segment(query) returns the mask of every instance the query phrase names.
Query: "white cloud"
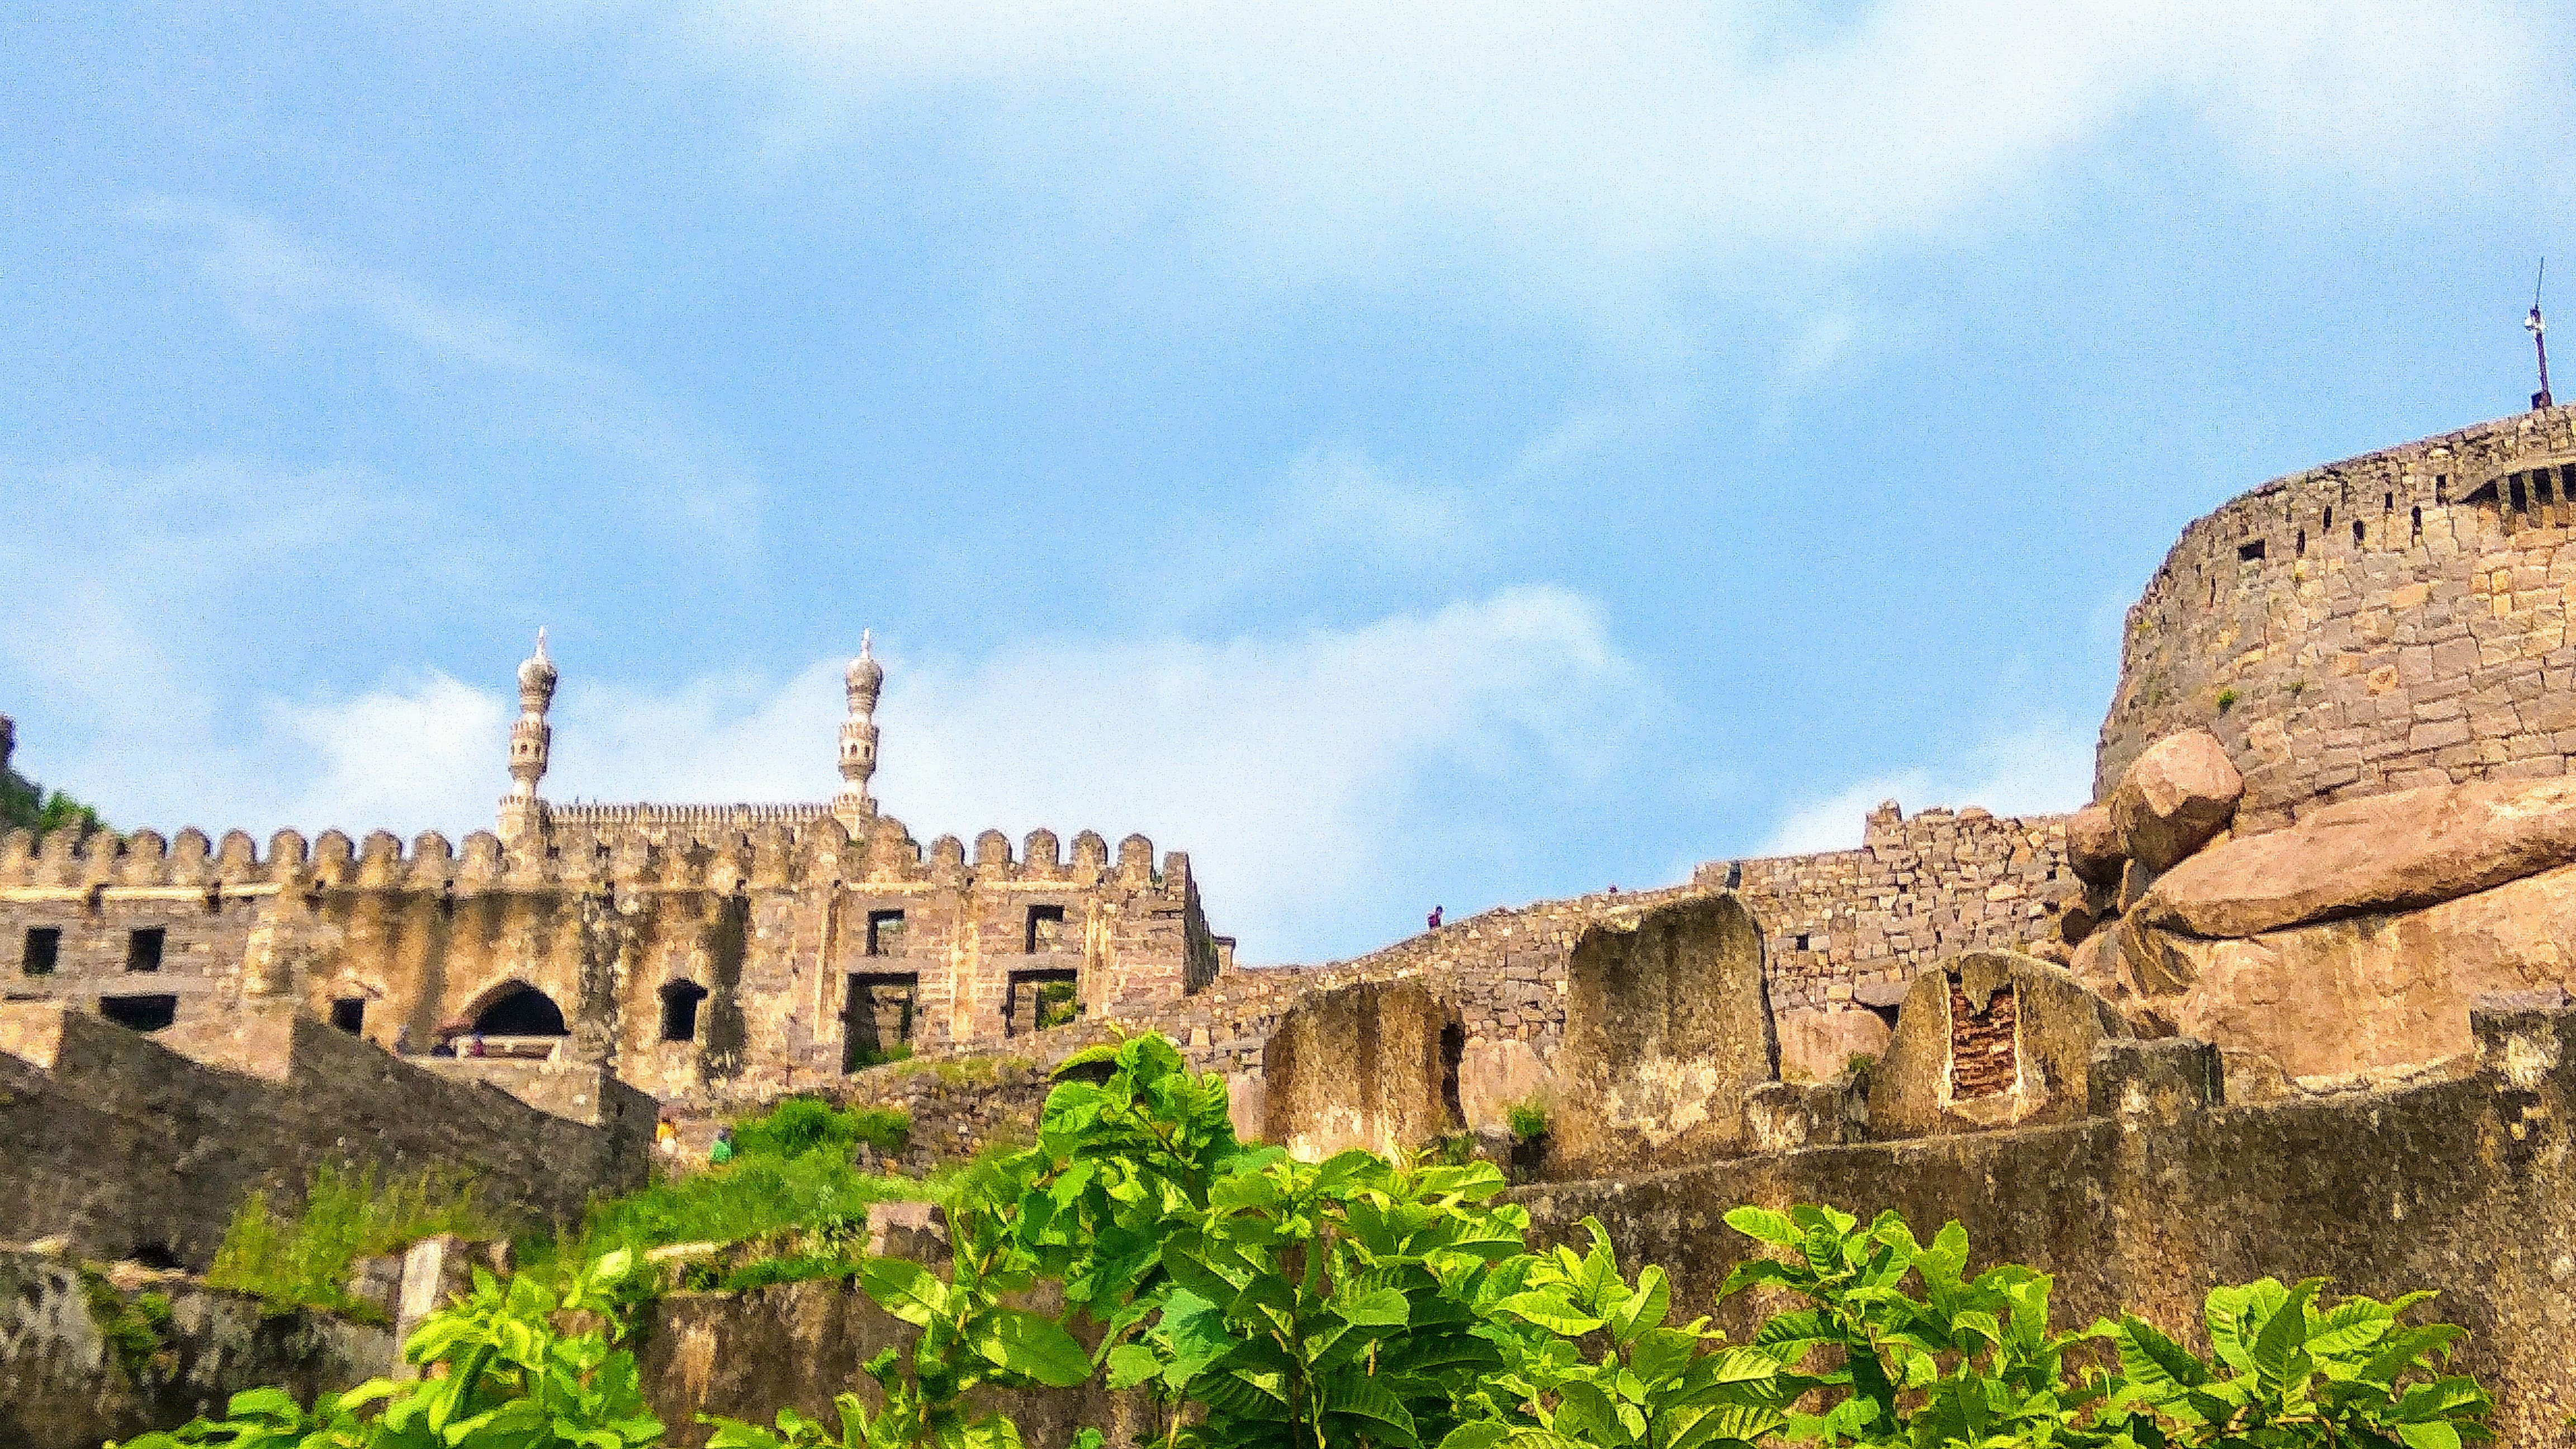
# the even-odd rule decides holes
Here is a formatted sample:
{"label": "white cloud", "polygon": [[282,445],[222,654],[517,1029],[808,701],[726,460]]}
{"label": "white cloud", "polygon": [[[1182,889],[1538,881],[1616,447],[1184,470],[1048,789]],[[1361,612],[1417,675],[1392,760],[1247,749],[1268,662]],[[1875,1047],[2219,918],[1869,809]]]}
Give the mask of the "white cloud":
{"label": "white cloud", "polygon": [[324,317],[354,318],[444,363],[476,375],[485,415],[506,417],[527,431],[606,456],[639,478],[623,499],[633,515],[658,519],[691,542],[716,540],[740,551],[755,538],[761,491],[750,471],[623,373],[575,354],[490,308],[434,296],[395,275],[329,255],[259,216],[165,196],[135,207],[136,219],[188,237],[198,269],[248,330],[282,345],[295,342],[302,327]]}
{"label": "white cloud", "polygon": [[1755,854],[1766,856],[1801,854],[1858,847],[1862,839],[1864,816],[1884,800],[1896,799],[1909,816],[1925,808],[1983,806],[1998,815],[2054,813],[2077,809],[2092,797],[2094,732],[2062,721],[2045,721],[1992,737],[1959,766],[1943,768],[1918,767],[1898,770],[1864,779],[1830,795],[1791,807]]}
{"label": "white cloud", "polygon": [[2161,163],[2248,170],[2274,191],[2365,187],[2411,196],[2482,184],[2497,141],[2564,123],[2565,8],[2514,0],[2428,6],[2404,0],[1884,0],[1849,11],[1671,0],[1619,8],[1336,3],[1201,5],[1165,0],[1035,6],[950,0],[850,5],[833,0],[773,0],[703,10],[691,32],[725,60],[776,82],[779,130],[796,145],[822,144],[900,106],[946,107],[1003,183],[1115,205],[1117,196],[1189,197],[1217,254],[1257,272],[1406,277],[1443,258],[1470,254],[1509,283],[1586,305],[1628,302],[1676,282],[1727,285],[1752,260],[1795,269],[1891,238],[1944,234],[2107,139],[2134,131]]}

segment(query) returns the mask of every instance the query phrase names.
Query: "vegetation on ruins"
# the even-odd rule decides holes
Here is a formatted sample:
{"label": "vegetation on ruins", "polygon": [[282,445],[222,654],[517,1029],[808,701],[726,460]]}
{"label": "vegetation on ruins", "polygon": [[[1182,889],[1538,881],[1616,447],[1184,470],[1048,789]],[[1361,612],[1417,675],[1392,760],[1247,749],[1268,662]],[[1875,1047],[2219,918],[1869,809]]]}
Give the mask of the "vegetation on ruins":
{"label": "vegetation on ruins", "polygon": [[[471,1294],[426,1320],[405,1345],[405,1359],[423,1372],[411,1381],[376,1379],[341,1393],[322,1395],[308,1411],[283,1389],[260,1389],[232,1396],[224,1422],[199,1420],[174,1431],[150,1433],[128,1442],[121,1449],[569,1449],[637,1449],[662,1442],[665,1427],[647,1408],[632,1353],[616,1344],[626,1335],[635,1298],[635,1261],[619,1252],[582,1268],[558,1294],[527,1273],[503,1281],[478,1268]],[[568,1320],[599,1324],[578,1333],[565,1330]]]}
{"label": "vegetation on ruins", "polygon": [[835,1108],[820,1099],[798,1097],[733,1124],[735,1155],[729,1163],[658,1182],[633,1194],[593,1201],[578,1232],[522,1242],[522,1260],[538,1271],[559,1272],[619,1250],[642,1260],[655,1249],[691,1244],[750,1245],[726,1261],[704,1261],[681,1270],[681,1281],[692,1288],[737,1288],[856,1272],[865,1241],[868,1205],[879,1201],[929,1199],[936,1187],[919,1179],[860,1171],[851,1160],[861,1142],[888,1156],[899,1155],[910,1135],[910,1116],[897,1108]]}
{"label": "vegetation on ruins", "polygon": [[1506,1116],[1507,1125],[1512,1138],[1524,1141],[1532,1140],[1545,1136],[1548,1131],[1547,1105],[1543,1097],[1535,1095],[1508,1106]]}
{"label": "vegetation on ruins", "polygon": [[[1308,1164],[1234,1138],[1222,1077],[1192,1075],[1168,1040],[1145,1035],[1076,1054],[1051,1092],[1036,1146],[983,1160],[947,1197],[951,1268],[868,1258],[855,1276],[871,1299],[920,1332],[866,1364],[877,1401],[844,1393],[831,1427],[786,1409],[768,1426],[714,1419],[716,1449],[1017,1449],[1018,1429],[977,1390],[1090,1384],[1150,1393],[1165,1409],[1160,1449],[1744,1449],[1758,1443],[1891,1446],[2392,1446],[2444,1449],[2487,1438],[2488,1395],[2444,1368],[2461,1329],[2405,1321],[2427,1296],[2326,1301],[2320,1280],[2220,1288],[2207,1296],[2208,1359],[2131,1315],[2063,1333],[2051,1328],[2049,1275],[2009,1263],[1969,1277],[1969,1241],[1955,1222],[1924,1243],[1893,1213],[1867,1223],[1829,1208],[1737,1209],[1726,1221],[1773,1252],[1738,1265],[1719,1297],[1755,1292],[1773,1312],[1741,1343],[1699,1318],[1675,1322],[1672,1285],[1660,1268],[1623,1269],[1598,1221],[1585,1220],[1585,1241],[1531,1251],[1527,1209],[1501,1198],[1503,1175],[1489,1163],[1394,1162],[1360,1150]],[[450,1366],[435,1386],[371,1385],[303,1412],[274,1391],[236,1399],[234,1421],[138,1440],[136,1446],[307,1444],[396,1449],[434,1442],[487,1449],[650,1444],[614,1306],[643,1282],[621,1250],[582,1270],[568,1296],[580,1307],[608,1298],[603,1330],[575,1338],[556,1335],[544,1291],[479,1279],[473,1300],[432,1319],[406,1351]],[[505,1336],[549,1345],[496,1374],[455,1347]],[[438,1439],[416,1436],[435,1403],[462,1396],[488,1418],[444,1418]],[[1023,1295],[1043,1281],[1061,1291],[1062,1317],[1031,1312]],[[1097,1329],[1094,1348],[1070,1331],[1078,1316]]]}
{"label": "vegetation on ruins", "polygon": [[23,827],[41,835],[64,829],[74,829],[84,834],[104,827],[95,810],[58,789],[50,792],[12,770],[0,768],[0,830]]}
{"label": "vegetation on ruins", "polygon": [[384,1322],[382,1310],[349,1294],[352,1265],[362,1258],[395,1252],[423,1239],[443,1234],[495,1237],[497,1227],[477,1208],[471,1177],[437,1170],[380,1183],[373,1165],[356,1169],[325,1163],[310,1170],[301,1209],[281,1213],[264,1192],[254,1191],[236,1212],[206,1277],[209,1286],[259,1296],[273,1313],[312,1306],[366,1321]]}
{"label": "vegetation on ruins", "polygon": [[140,1382],[168,1371],[173,1361],[167,1338],[173,1308],[166,1293],[148,1288],[129,1298],[100,1270],[86,1264],[79,1270],[84,1306],[114,1360],[129,1382]]}

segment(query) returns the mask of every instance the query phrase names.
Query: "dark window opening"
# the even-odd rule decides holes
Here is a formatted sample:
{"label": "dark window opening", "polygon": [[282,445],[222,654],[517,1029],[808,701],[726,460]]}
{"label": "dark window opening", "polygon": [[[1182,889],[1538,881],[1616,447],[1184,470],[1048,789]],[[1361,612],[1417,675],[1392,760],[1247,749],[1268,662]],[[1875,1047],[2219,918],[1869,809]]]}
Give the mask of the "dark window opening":
{"label": "dark window opening", "polygon": [[99,1003],[100,1013],[110,1021],[139,1032],[153,1032],[169,1027],[175,1019],[177,997],[173,995],[155,995],[102,997]]}
{"label": "dark window opening", "polygon": [[[2383,511],[2393,511],[2393,492],[2384,493]],[[2438,500],[2438,490],[2445,479],[2437,477],[2437,502]]]}
{"label": "dark window opening", "polygon": [[219,883],[208,888],[204,898],[204,908],[208,914],[219,914],[223,904],[221,884]]}
{"label": "dark window opening", "polygon": [[908,1057],[914,1025],[919,976],[912,973],[850,973],[843,1011],[844,1044],[842,1070],[846,1073]]}
{"label": "dark window opening", "polygon": [[22,974],[33,976],[53,974],[58,964],[61,931],[58,927],[29,928],[25,934],[22,957]]}
{"label": "dark window opening", "polygon": [[331,1004],[330,1023],[339,1030],[352,1035],[362,1035],[366,1002],[363,998],[353,997],[335,999]]}
{"label": "dark window opening", "polygon": [[125,969],[129,972],[145,973],[158,971],[161,967],[165,942],[165,930],[161,928],[145,928],[130,931]]}
{"label": "dark window opening", "polygon": [[660,1039],[665,1042],[690,1042],[696,1039],[700,1005],[708,994],[707,990],[688,980],[675,980],[660,988],[661,1006]]}
{"label": "dark window opening", "polygon": [[2299,529],[2296,534],[2294,547],[2297,554],[2303,557],[2307,541],[2307,536],[2304,529]]}
{"label": "dark window opening", "polygon": [[1461,1130],[1466,1124],[1460,1081],[1466,1039],[1462,1024],[1453,1021],[1444,1024],[1440,1033],[1441,1095],[1450,1130]]}
{"label": "dark window opening", "polygon": [[2511,475],[2508,484],[2510,506],[2514,511],[2523,512],[2529,510],[2529,500],[2526,490],[2525,475],[2518,473]]}
{"label": "dark window opening", "polygon": [[1061,905],[1033,905],[1028,908],[1024,950],[1028,955],[1063,950],[1067,909]]}
{"label": "dark window opening", "polygon": [[866,954],[870,956],[896,956],[904,954],[905,932],[905,913],[901,910],[877,910],[869,912],[867,922]]}
{"label": "dark window opening", "polygon": [[2412,536],[2420,537],[2423,530],[2422,508],[2418,505],[2411,509],[2411,528]]}
{"label": "dark window opening", "polygon": [[2362,545],[2365,540],[2365,527],[2361,520],[2353,520],[2351,528],[2354,545]]}
{"label": "dark window opening", "polygon": [[1794,949],[1803,952],[1810,949],[1810,936],[1806,932],[1795,935]]}
{"label": "dark window opening", "polygon": [[2266,540],[2257,539],[2239,546],[2238,555],[2240,562],[2260,561],[2266,557]]}
{"label": "dark window opening", "polygon": [[2331,504],[2324,509],[2322,527],[2331,528],[2333,519],[2333,509]]}
{"label": "dark window opening", "polygon": [[1005,1035],[1014,1036],[1074,1022],[1081,1014],[1076,971],[1052,969],[1009,972],[1005,1005]]}
{"label": "dark window opening", "polygon": [[569,1034],[560,1009],[546,994],[532,987],[519,985],[492,1001],[473,1020],[474,1032],[486,1036],[565,1036]]}

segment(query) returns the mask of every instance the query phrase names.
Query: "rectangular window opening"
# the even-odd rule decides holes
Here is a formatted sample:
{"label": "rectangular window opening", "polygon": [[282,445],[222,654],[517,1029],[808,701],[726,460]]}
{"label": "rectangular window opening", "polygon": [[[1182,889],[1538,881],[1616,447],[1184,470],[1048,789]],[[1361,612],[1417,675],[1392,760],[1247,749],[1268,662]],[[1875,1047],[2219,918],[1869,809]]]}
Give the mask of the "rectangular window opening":
{"label": "rectangular window opening", "polygon": [[166,933],[164,928],[143,928],[130,931],[125,969],[131,973],[149,973],[159,971],[162,964]]}
{"label": "rectangular window opening", "polygon": [[354,1036],[362,1035],[366,1004],[364,997],[337,998],[331,1002],[330,1016],[331,1025],[341,1031]]}
{"label": "rectangular window opening", "polygon": [[1071,969],[1013,971],[1009,975],[1006,1003],[1005,1034],[1011,1037],[1070,1023],[1082,1015],[1078,995],[1078,973]]}
{"label": "rectangular window opening", "polygon": [[910,1056],[920,976],[916,973],[849,973],[843,1010],[844,1045],[842,1069],[845,1074]]}
{"label": "rectangular window opening", "polygon": [[1810,935],[1806,933],[1800,933],[1795,936],[1794,950],[1803,952],[1810,949]]}
{"label": "rectangular window opening", "polygon": [[1066,908],[1062,905],[1030,905],[1027,914],[1024,951],[1027,955],[1065,950]]}
{"label": "rectangular window opening", "polygon": [[867,921],[866,954],[870,956],[897,956],[905,954],[905,914],[901,909],[869,911]]}
{"label": "rectangular window opening", "polygon": [[138,1032],[154,1032],[168,1027],[174,1023],[177,998],[174,994],[102,997],[99,1002],[100,1013],[109,1020]]}
{"label": "rectangular window opening", "polygon": [[2529,501],[2526,491],[2525,475],[2518,473],[2511,476],[2509,480],[2510,506],[2516,512],[2528,511]]}
{"label": "rectangular window opening", "polygon": [[2257,539],[2239,546],[2238,555],[2240,562],[2250,562],[2263,560],[2266,555],[2266,540]]}
{"label": "rectangular window opening", "polygon": [[23,975],[36,976],[53,974],[58,964],[61,930],[54,927],[39,927],[26,930],[23,947],[21,971]]}

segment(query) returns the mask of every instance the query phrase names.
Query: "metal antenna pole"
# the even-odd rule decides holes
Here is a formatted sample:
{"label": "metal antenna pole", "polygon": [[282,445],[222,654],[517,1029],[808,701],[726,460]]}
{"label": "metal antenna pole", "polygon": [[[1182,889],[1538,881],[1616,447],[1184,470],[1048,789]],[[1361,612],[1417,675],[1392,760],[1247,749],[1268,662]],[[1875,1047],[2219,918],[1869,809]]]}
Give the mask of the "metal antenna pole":
{"label": "metal antenna pole", "polygon": [[2541,290],[2545,277],[2545,256],[2541,261],[2539,274],[2536,279],[2534,300],[2524,324],[2533,337],[2538,361],[2539,389],[2532,397],[2531,405],[2534,410],[2544,409],[2554,405],[2549,382],[2545,343],[2545,324],[2541,308]]}

